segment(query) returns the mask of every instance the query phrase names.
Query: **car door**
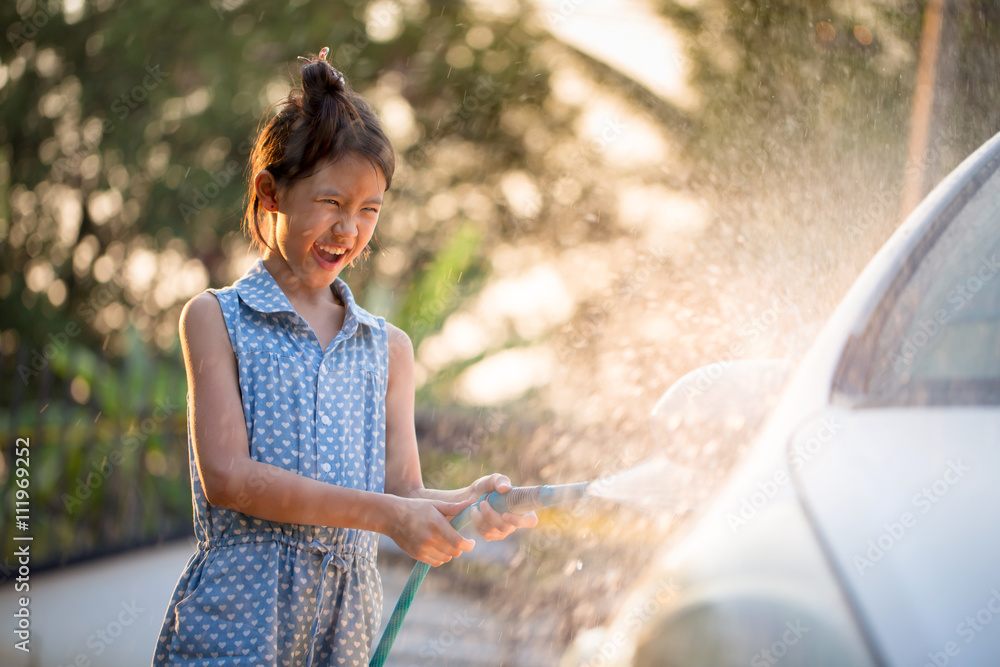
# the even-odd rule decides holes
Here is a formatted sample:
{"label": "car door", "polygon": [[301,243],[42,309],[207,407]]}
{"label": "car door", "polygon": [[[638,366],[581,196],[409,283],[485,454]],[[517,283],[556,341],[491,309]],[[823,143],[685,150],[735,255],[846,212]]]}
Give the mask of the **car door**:
{"label": "car door", "polygon": [[1000,150],[994,140],[992,154],[979,157],[976,171],[959,179],[888,288],[842,356],[828,409],[813,418],[839,424],[833,438],[805,457],[812,420],[802,426],[789,442],[788,453],[795,484],[814,530],[881,662],[888,665],[995,665],[1000,655],[1000,253]]}

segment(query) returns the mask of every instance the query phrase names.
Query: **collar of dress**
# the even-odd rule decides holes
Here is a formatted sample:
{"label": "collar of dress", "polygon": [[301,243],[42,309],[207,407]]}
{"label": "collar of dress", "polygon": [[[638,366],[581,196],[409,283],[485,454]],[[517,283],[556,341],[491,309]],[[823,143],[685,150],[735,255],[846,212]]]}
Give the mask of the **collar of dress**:
{"label": "collar of dress", "polygon": [[[297,312],[263,263],[260,257],[234,285],[242,301],[255,310],[262,313],[289,313],[298,316]],[[378,329],[382,328],[379,319],[357,305],[348,286],[341,278],[337,277],[331,287],[345,305],[345,315],[344,328],[351,335],[359,323]]]}

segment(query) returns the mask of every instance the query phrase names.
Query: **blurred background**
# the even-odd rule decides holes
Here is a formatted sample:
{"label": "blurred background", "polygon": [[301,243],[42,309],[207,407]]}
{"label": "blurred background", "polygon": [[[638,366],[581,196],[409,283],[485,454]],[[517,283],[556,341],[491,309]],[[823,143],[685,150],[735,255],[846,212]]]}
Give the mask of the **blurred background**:
{"label": "blurred background", "polygon": [[[262,117],[288,90],[299,56],[330,46],[332,61],[375,106],[400,157],[368,260],[344,276],[362,305],[408,331],[417,353],[418,421],[426,486],[455,487],[496,469],[521,484],[571,482],[625,469],[654,455],[692,456],[649,435],[648,413],[667,387],[683,374],[712,361],[800,356],[858,272],[924,193],[1000,127],[997,55],[1000,8],[987,0],[511,0],[342,2],[11,0],[0,7],[4,38],[0,50],[0,404],[3,576],[13,576],[13,451],[16,437],[31,437],[32,568],[43,571],[192,535],[183,368],[177,334],[178,313],[195,293],[234,282],[255,259],[240,231],[248,152]],[[552,612],[556,646],[607,617],[621,592],[693,503],[680,501],[666,520],[596,502],[585,512],[545,512],[539,530],[519,536],[517,556],[505,563],[456,565],[462,586],[492,595],[513,613]],[[751,434],[732,445],[706,443],[696,454],[714,479],[724,475]]]}

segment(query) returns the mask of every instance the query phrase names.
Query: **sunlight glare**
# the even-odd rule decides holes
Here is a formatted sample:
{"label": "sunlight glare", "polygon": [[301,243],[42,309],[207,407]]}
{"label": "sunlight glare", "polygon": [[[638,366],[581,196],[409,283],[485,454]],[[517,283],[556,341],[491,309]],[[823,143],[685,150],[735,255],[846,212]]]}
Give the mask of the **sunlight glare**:
{"label": "sunlight glare", "polygon": [[505,350],[489,357],[467,369],[457,380],[454,398],[464,403],[476,405],[497,405],[516,399],[530,390],[547,384],[551,379],[555,363],[555,356],[552,350],[545,345],[528,348],[518,348]]}

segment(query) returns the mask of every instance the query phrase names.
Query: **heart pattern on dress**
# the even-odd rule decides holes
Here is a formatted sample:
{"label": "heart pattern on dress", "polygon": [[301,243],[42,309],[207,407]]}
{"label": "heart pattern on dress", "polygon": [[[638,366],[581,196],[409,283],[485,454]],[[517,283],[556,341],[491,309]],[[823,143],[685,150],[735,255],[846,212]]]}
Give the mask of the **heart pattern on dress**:
{"label": "heart pattern on dress", "polygon": [[[269,667],[301,665],[368,665],[370,646],[381,621],[382,587],[376,566],[377,535],[368,531],[268,521],[207,503],[198,477],[189,427],[189,452],[195,531],[199,547],[182,572],[167,609],[154,654],[153,667],[173,665],[251,664]],[[384,492],[385,446],[384,405],[388,374],[388,338],[386,322],[358,307],[347,285],[339,278],[331,285],[347,308],[342,330],[325,351],[312,330],[297,312],[259,259],[240,280],[228,287],[210,291],[218,297],[237,361],[251,458],[338,486]]]}

